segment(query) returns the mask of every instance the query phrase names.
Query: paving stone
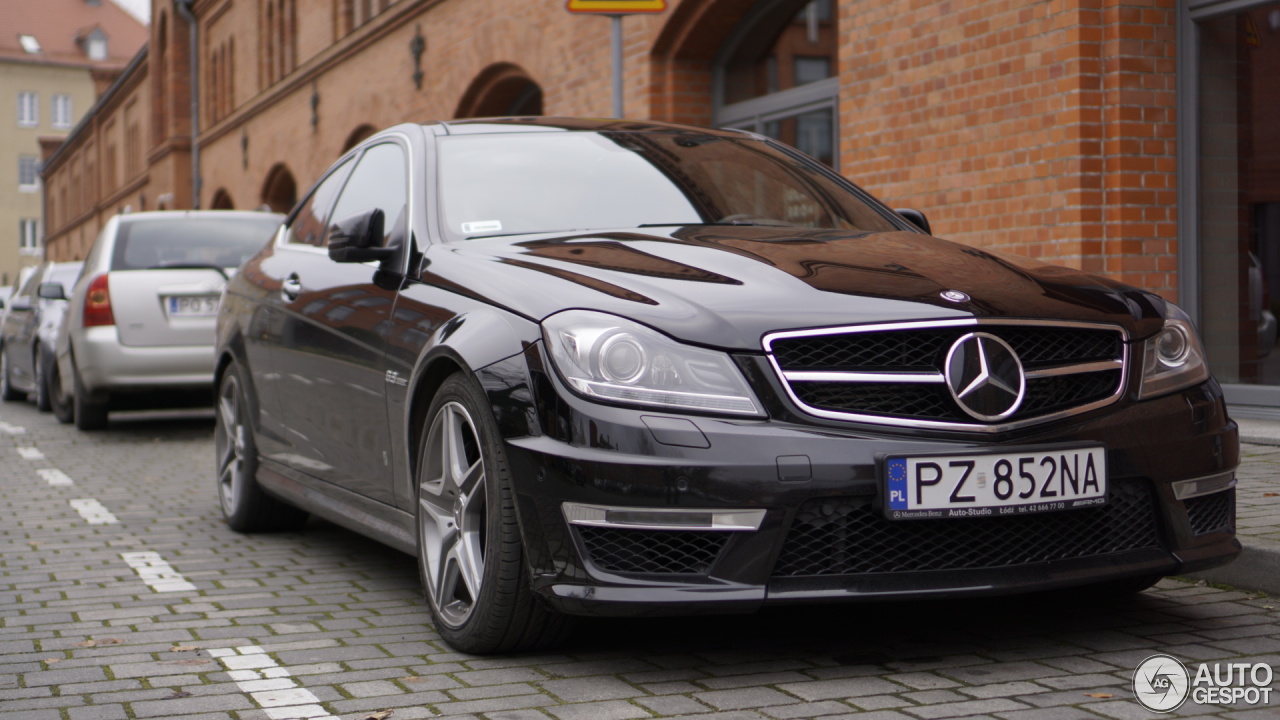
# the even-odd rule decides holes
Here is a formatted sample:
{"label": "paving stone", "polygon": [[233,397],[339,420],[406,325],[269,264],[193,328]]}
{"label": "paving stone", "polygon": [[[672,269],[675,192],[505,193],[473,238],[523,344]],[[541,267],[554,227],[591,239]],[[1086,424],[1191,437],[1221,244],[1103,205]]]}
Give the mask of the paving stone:
{"label": "paving stone", "polygon": [[695,699],[681,695],[667,695],[665,696],[636,698],[634,702],[661,716],[680,715],[705,712],[710,709]]}
{"label": "paving stone", "polygon": [[878,678],[846,678],[844,679],[815,681],[800,683],[788,683],[780,685],[780,689],[805,700],[820,700],[859,696],[889,694],[907,690],[903,686]]}
{"label": "paving stone", "polygon": [[851,709],[849,705],[833,701],[819,701],[777,706],[765,708],[759,711],[768,717],[780,720],[790,720],[814,718],[828,715],[845,714],[849,713]]}
{"label": "paving stone", "polygon": [[[1053,606],[1017,599],[928,603],[767,609],[755,616],[590,621],[592,630],[549,652],[480,657],[452,651],[430,625],[412,559],[321,520],[299,533],[237,535],[222,523],[209,476],[212,428],[207,420],[141,425],[114,419],[105,434],[84,435],[19,402],[0,406],[0,419],[29,429],[23,441],[41,446],[50,463],[77,479],[74,491],[52,488],[21,467],[0,466],[0,720],[271,720],[246,688],[305,689],[341,720],[357,720],[377,710],[395,710],[389,720],[559,720],[696,716],[708,720],[922,720],[957,717],[1008,720],[1145,719],[1127,688],[1136,664],[1155,652],[1172,652],[1191,666],[1220,659],[1280,664],[1280,601],[1169,579],[1131,601]],[[1268,448],[1246,461],[1238,490],[1241,536],[1280,532],[1280,500],[1261,497],[1263,490],[1280,493],[1280,448]],[[202,590],[198,593],[153,593],[119,557],[130,551],[156,551]],[[208,651],[258,645],[270,662],[241,687]],[[87,526],[67,504],[68,497],[95,497],[122,520],[109,530]],[[1230,720],[1274,720],[1276,708],[1201,708],[1187,704],[1176,716]],[[11,452],[15,440],[0,432],[0,458]],[[87,639],[120,638],[119,645],[80,646]],[[199,651],[170,652],[172,645],[201,646]]]}
{"label": "paving stone", "polygon": [[720,710],[732,710],[763,707],[777,705],[791,704],[795,702],[795,698],[777,690],[766,687],[758,687],[697,693],[693,696],[700,701]]}
{"label": "paving stone", "polygon": [[1028,706],[1014,700],[1003,698],[956,702],[949,702],[945,704],[902,708],[902,712],[930,720],[941,718],[948,718],[974,716],[985,713],[994,713],[1027,708]]}
{"label": "paving stone", "polygon": [[547,711],[560,720],[629,720],[652,717],[650,713],[644,709],[623,701],[614,701],[594,702],[547,707]]}
{"label": "paving stone", "polygon": [[626,698],[645,695],[644,692],[616,678],[609,676],[599,676],[560,680],[543,680],[538,684],[546,691],[568,703]]}

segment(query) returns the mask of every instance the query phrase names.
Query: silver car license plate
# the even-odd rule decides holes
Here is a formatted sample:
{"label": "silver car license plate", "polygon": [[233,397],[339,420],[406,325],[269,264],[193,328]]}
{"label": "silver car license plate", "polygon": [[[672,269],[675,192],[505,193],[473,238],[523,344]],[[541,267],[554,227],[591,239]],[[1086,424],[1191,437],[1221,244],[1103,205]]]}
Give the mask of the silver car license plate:
{"label": "silver car license plate", "polygon": [[168,311],[170,316],[187,317],[201,317],[216,316],[219,303],[219,296],[213,295],[206,296],[169,296],[168,301]]}
{"label": "silver car license plate", "polygon": [[1105,504],[1107,488],[1105,447],[1090,447],[1029,450],[1022,452],[959,455],[891,456],[884,460],[885,514],[891,520],[929,518],[985,517],[1048,512]]}

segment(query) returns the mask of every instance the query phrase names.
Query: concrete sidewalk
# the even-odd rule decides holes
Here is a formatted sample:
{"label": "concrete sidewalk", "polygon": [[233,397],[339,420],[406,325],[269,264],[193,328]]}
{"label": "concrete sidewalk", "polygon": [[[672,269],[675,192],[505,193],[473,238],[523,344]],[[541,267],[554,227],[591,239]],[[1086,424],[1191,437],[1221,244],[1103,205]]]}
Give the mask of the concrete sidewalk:
{"label": "concrete sidewalk", "polygon": [[1280,421],[1235,418],[1240,426],[1242,462],[1237,474],[1237,534],[1244,548],[1237,560],[1230,565],[1193,575],[1195,577],[1244,589],[1257,590],[1280,596]]}

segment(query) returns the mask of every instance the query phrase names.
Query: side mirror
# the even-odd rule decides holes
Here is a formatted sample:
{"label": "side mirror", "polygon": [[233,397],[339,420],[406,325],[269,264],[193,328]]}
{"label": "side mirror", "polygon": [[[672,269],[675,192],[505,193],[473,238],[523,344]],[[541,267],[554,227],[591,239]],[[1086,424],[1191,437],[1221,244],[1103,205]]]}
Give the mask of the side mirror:
{"label": "side mirror", "polygon": [[382,210],[376,208],[335,222],[329,230],[328,251],[329,257],[336,262],[365,262],[373,260],[381,261],[394,256],[396,249],[379,246],[384,237],[385,216]]}
{"label": "side mirror", "polygon": [[921,230],[926,234],[932,234],[929,222],[923,212],[918,210],[907,208],[902,209],[894,209],[898,214],[910,222]]}
{"label": "side mirror", "polygon": [[67,300],[64,287],[61,283],[49,282],[45,282],[38,285],[37,294],[39,298],[53,300]]}

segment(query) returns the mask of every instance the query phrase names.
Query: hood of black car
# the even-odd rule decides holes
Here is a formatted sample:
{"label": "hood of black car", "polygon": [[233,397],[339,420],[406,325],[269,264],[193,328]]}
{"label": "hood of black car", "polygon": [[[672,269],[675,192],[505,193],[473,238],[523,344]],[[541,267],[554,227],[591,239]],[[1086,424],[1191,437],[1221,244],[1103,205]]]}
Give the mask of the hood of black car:
{"label": "hood of black car", "polygon": [[[689,226],[622,231],[532,235],[481,239],[433,248],[425,279],[449,285],[537,320],[564,309],[585,308],[618,314],[643,322],[685,341],[717,347],[760,350],[762,335],[778,330],[912,320],[976,317],[1012,317],[1116,323],[1137,339],[1154,333],[1162,323],[1163,302],[1154,295],[1076,270],[1006,257],[913,232],[866,232],[752,226]],[[942,297],[945,290],[961,291],[970,299],[957,302]]]}

